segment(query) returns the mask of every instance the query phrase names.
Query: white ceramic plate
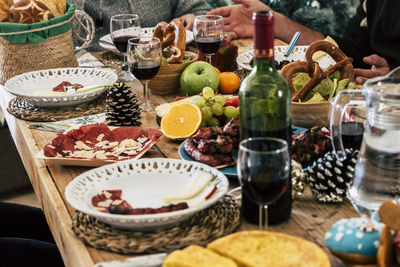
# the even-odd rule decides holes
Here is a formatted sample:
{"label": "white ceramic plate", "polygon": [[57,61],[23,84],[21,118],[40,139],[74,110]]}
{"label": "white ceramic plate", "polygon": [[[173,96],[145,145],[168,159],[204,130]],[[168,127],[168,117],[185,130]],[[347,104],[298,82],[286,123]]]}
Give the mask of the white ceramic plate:
{"label": "white ceramic plate", "polygon": [[55,107],[75,105],[90,101],[101,95],[107,88],[103,87],[95,89],[82,93],[70,95],[54,95],[50,94],[48,95],[38,94],[38,92],[46,92],[51,90],[62,82],[67,81],[74,84],[78,83],[86,87],[106,83],[113,83],[117,81],[118,77],[114,72],[104,69],[82,68],[57,68],[30,72],[18,75],[8,80],[5,84],[6,90],[15,95],[25,98],[35,106],[46,107]]}
{"label": "white ceramic plate", "polygon": [[[100,38],[99,46],[100,45],[103,49],[118,51],[113,44],[110,34],[108,34]],[[154,28],[142,28],[141,31],[141,37],[149,37],[153,36]],[[186,30],[186,42],[187,44],[193,41],[193,32],[188,30]]]}
{"label": "white ceramic plate", "polygon": [[[291,54],[287,57],[283,56],[288,46],[274,46],[275,58],[276,61],[280,62],[284,60],[293,61],[301,61],[305,60],[305,53],[308,47],[309,46],[295,46]],[[248,70],[252,70],[252,67],[250,66],[250,62],[253,58],[254,54],[254,50],[252,49],[240,54],[237,58],[237,62],[239,66],[243,68]],[[331,65],[337,64],[329,55],[326,55],[317,60],[317,61],[322,69],[326,69]]]}
{"label": "white ceramic plate", "polygon": [[[154,158],[150,159],[129,160],[112,164],[87,171],[74,179],[67,187],[65,193],[66,198],[72,207],[113,226],[128,229],[141,229],[143,230],[172,225],[189,218],[193,214],[202,210],[210,206],[220,199],[227,191],[229,183],[225,175],[216,169],[200,163],[174,159],[163,159]],[[203,191],[193,198],[187,201],[189,208],[177,211],[155,214],[133,215],[121,215],[104,213],[94,209],[91,203],[91,198],[103,190],[122,189],[122,199],[126,200],[133,208],[142,207],[146,207],[157,208],[166,204],[159,198],[177,194],[185,189],[191,182],[199,169],[213,175],[214,179]],[[218,189],[209,199],[205,200],[204,196],[208,194],[216,184]]]}

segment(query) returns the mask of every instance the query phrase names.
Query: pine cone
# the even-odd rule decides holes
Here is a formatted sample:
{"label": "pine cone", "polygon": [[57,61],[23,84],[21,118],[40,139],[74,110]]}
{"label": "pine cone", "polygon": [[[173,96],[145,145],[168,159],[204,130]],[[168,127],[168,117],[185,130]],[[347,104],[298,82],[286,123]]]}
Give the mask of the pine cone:
{"label": "pine cone", "polygon": [[352,182],[354,174],[354,168],[357,158],[358,150],[346,149],[346,158],[342,161],[337,158],[333,151],[328,152],[322,157],[313,162],[313,163],[306,171],[308,175],[308,182],[311,188],[313,196],[322,202],[342,202],[348,188]]}
{"label": "pine cone", "polygon": [[136,95],[132,93],[130,87],[123,83],[118,83],[108,90],[106,101],[106,115],[109,122],[108,125],[115,126],[140,126],[141,110]]}

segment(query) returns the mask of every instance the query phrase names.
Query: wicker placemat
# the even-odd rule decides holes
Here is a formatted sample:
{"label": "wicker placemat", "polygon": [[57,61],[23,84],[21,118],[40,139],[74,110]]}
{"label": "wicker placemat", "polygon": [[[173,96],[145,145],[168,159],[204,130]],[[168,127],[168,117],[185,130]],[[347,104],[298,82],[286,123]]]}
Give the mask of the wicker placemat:
{"label": "wicker placemat", "polygon": [[9,113],[18,118],[23,120],[40,122],[45,121],[57,121],[69,119],[89,115],[96,114],[104,112],[105,102],[105,96],[104,94],[95,100],[90,102],[79,105],[67,107],[59,108],[41,108],[35,106],[24,98],[16,97],[9,102],[7,110]]}
{"label": "wicker placemat", "polygon": [[87,244],[95,248],[125,254],[150,253],[164,252],[172,249],[186,246],[192,244],[205,245],[209,242],[215,239],[233,232],[240,224],[240,209],[236,200],[229,196],[226,196],[214,205],[194,215],[190,219],[172,227],[158,229],[153,231],[146,232],[134,231],[127,231],[114,228],[88,215],[78,212],[73,220],[73,232]]}

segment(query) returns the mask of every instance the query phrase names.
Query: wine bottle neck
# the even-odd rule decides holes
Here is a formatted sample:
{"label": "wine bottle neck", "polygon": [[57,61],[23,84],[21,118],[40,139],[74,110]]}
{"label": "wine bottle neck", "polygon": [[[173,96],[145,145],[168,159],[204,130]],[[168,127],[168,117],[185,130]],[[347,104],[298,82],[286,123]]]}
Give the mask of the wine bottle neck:
{"label": "wine bottle neck", "polygon": [[254,39],[253,37],[254,45],[254,60],[260,59],[267,60],[274,60],[274,43],[273,24],[274,20],[273,13],[269,11],[262,11],[260,12],[255,12],[253,15]]}
{"label": "wine bottle neck", "polygon": [[254,59],[254,63],[253,68],[257,69],[255,70],[257,71],[261,70],[262,71],[276,71],[276,66],[273,59]]}

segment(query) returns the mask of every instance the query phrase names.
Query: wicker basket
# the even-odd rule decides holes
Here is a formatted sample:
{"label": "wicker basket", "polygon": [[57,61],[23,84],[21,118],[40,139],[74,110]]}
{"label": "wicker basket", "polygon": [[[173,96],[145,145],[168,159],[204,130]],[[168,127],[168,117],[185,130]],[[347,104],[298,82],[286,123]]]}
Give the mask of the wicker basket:
{"label": "wicker basket", "polygon": [[304,127],[308,128],[316,125],[320,125],[327,126],[328,124],[328,118],[330,106],[330,101],[325,102],[309,103],[303,103],[291,102],[291,116],[292,124],[296,126]]}
{"label": "wicker basket", "polygon": [[198,55],[192,52],[185,51],[185,54],[192,59],[180,64],[170,64],[165,66],[161,66],[159,71],[155,78],[152,79],[149,83],[149,87],[152,93],[158,95],[165,95],[178,94],[180,87],[180,76],[183,70],[190,64],[198,60]]}
{"label": "wicker basket", "polygon": [[[24,24],[5,22],[0,22],[0,84],[4,84],[9,79],[17,75],[28,72],[38,70],[65,67],[75,67],[79,65],[74,54],[74,46],[72,36],[72,21],[75,17],[76,6],[72,4],[67,4],[67,12],[63,15],[46,21],[30,24]],[[82,40],[88,43],[92,40]]]}

